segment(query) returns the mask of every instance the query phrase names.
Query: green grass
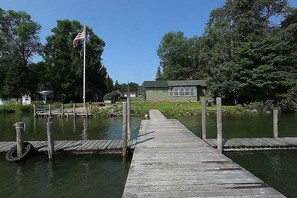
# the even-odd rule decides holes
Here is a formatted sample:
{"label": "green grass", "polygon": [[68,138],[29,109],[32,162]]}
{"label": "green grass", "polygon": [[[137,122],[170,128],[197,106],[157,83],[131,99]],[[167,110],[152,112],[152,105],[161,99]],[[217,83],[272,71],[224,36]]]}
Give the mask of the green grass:
{"label": "green grass", "polygon": [[15,104],[12,103],[8,104],[0,105],[0,113],[18,113],[27,112],[31,112],[33,107],[31,106],[33,105],[29,105]]}
{"label": "green grass", "polygon": [[[145,102],[141,100],[137,100],[133,99],[131,103],[131,115],[139,115],[144,116],[142,115],[148,114],[149,110],[154,109],[160,110],[165,116],[173,118],[199,114],[201,113],[201,102]],[[98,106],[99,103],[92,103],[92,107],[89,111],[96,117],[100,117],[105,116],[111,111],[118,115],[120,115],[122,111],[122,103],[125,101],[118,101],[115,106],[108,107],[104,109],[99,109]],[[7,104],[3,105],[0,105],[0,113],[9,113],[32,112],[33,110],[33,105],[11,104]],[[224,113],[229,114],[243,114],[248,113],[244,107],[236,106],[223,106],[222,109]],[[212,105],[207,107],[207,113],[216,113],[216,106]],[[48,109],[48,104],[36,103],[36,107],[40,109],[41,108]],[[60,103],[52,103],[52,109],[56,109],[61,108],[62,104]],[[64,108],[72,108],[74,104],[70,103],[68,104],[64,104]],[[76,107],[82,107],[84,103],[76,103]]]}
{"label": "green grass", "polygon": [[132,101],[131,105],[132,109],[132,113],[137,114],[144,115],[148,113],[150,109],[156,109],[160,111],[166,115],[166,116],[173,117],[178,117],[196,114],[200,112],[201,112],[201,103],[199,102],[150,102]]}

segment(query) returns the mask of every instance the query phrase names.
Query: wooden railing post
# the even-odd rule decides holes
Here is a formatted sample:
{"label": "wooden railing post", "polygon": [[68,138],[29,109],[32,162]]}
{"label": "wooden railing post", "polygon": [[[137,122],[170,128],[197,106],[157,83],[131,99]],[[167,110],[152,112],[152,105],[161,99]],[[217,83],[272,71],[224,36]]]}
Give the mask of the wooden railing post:
{"label": "wooden railing post", "polygon": [[205,140],[206,138],[206,100],[203,96],[203,98],[201,98],[202,110],[202,139]]}
{"label": "wooden railing post", "polygon": [[222,153],[222,111],[221,98],[219,97],[216,98],[217,112],[217,147],[219,152]]}
{"label": "wooden railing post", "polygon": [[278,138],[278,111],[279,110],[275,109],[273,111],[273,138]]}
{"label": "wooden railing post", "polygon": [[123,106],[123,111],[122,115],[123,113],[122,129],[122,156],[125,157],[127,156],[127,105],[124,101]]}
{"label": "wooden railing post", "polygon": [[53,130],[52,123],[53,125],[52,118],[53,117],[48,117],[48,121],[46,125],[47,129],[47,133],[48,149],[48,156],[49,160],[53,160],[54,158],[54,145]]}
{"label": "wooden railing post", "polygon": [[127,103],[127,131],[128,141],[131,140],[131,103],[130,92],[128,92]]}
{"label": "wooden railing post", "polygon": [[25,123],[23,122],[18,122],[14,124],[16,131],[16,138],[17,152],[17,156],[20,157],[21,157],[23,153],[24,143],[24,138],[23,140],[25,128]]}

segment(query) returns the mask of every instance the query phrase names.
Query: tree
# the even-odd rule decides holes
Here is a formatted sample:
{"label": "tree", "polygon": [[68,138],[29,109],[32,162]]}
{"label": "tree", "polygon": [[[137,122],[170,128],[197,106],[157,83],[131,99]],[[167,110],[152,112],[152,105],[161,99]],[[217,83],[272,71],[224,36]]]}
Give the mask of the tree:
{"label": "tree", "polygon": [[[62,94],[66,94],[67,100],[72,100],[81,101],[82,97],[83,60],[83,45],[81,41],[76,48],[72,48],[72,42],[79,30],[83,28],[81,24],[77,21],[61,20],[57,20],[57,27],[52,29],[53,35],[46,37],[47,42],[45,45],[44,56],[44,60],[47,67],[46,74],[47,84],[46,82],[47,89],[52,89],[57,97]],[[85,27],[87,31],[86,38],[86,99],[89,100],[93,98],[95,94],[102,98],[107,92],[106,80],[107,74],[106,68],[101,64],[101,56],[105,45],[104,41],[94,34],[94,32],[89,27]]]}
{"label": "tree", "polygon": [[158,80],[156,81],[161,80],[162,80],[162,75],[160,66],[159,68],[158,66],[156,75],[155,80]]}
{"label": "tree", "polygon": [[[212,11],[205,31],[205,43],[207,47],[205,48],[209,57],[208,63],[209,73],[209,80],[214,96],[220,95],[226,97],[224,101],[236,101],[239,96],[239,86],[240,82],[237,81],[238,74],[236,69],[238,63],[239,58],[235,51],[242,47],[242,43],[247,42],[252,42],[262,38],[265,35],[273,33],[274,29],[270,23],[270,17],[283,15],[288,5],[287,0],[227,0],[224,6]],[[238,67],[242,69],[242,65]],[[229,79],[225,77],[229,75]]]}
{"label": "tree", "polygon": [[110,75],[107,75],[106,80],[107,92],[109,93],[113,91],[114,89],[113,80],[108,76]]}
{"label": "tree", "polygon": [[259,38],[257,37],[255,40],[243,43],[239,49],[238,47],[238,64],[235,70],[237,75],[237,81],[240,83],[239,88],[239,99],[241,103],[257,101],[263,101],[272,100],[276,106],[281,106],[284,111],[290,109],[284,104],[289,103],[297,103],[296,99],[292,101],[287,101],[297,97],[289,96],[292,94],[296,93],[297,83],[297,61],[295,60],[297,47],[281,38],[281,35],[275,34],[268,34]]}
{"label": "tree", "polygon": [[162,78],[165,80],[183,80],[188,78],[191,73],[191,68],[192,64],[191,63],[190,48],[192,43],[185,37],[183,32],[169,32],[163,36],[162,40],[157,51],[157,55],[159,56],[160,60],[160,68],[161,66],[163,71]]}
{"label": "tree", "polygon": [[0,78],[0,84],[0,96],[3,98],[20,98],[24,94],[29,94],[33,92],[33,88],[31,86],[33,79],[30,73],[30,62],[33,54],[40,53],[42,49],[39,36],[38,36],[40,29],[40,25],[35,22],[31,20],[31,16],[24,12],[18,12],[10,10],[8,11],[2,10],[0,7]]}

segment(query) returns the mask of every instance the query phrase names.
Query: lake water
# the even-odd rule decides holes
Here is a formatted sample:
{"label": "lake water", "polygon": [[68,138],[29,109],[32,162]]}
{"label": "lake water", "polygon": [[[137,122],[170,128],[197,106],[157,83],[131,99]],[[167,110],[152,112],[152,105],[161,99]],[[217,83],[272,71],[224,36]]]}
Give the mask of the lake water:
{"label": "lake water", "polygon": [[[0,197],[121,197],[130,165],[131,159],[123,160],[121,156],[117,155],[56,155],[55,163],[49,163],[46,155],[39,155],[35,156],[23,163],[16,164],[6,162],[4,154],[0,154]],[[288,197],[297,197],[297,151],[271,151],[269,152],[240,152],[224,153],[230,158]],[[55,140],[62,140],[69,139],[73,140],[82,139],[121,139],[121,118],[114,117],[112,118],[93,118],[89,119],[79,118],[75,119],[71,118],[54,118],[54,133]],[[243,116],[223,116],[223,137],[272,137],[272,115],[245,115]],[[26,122],[26,129],[25,140],[46,140],[45,125],[47,118],[35,118],[31,115],[17,114],[0,114],[0,141],[15,141],[15,131],[13,124],[18,121],[22,121]],[[297,114],[280,114],[280,136],[297,136]],[[192,131],[201,138],[201,116],[192,116],[178,119]],[[216,138],[216,120],[215,116],[211,115],[207,117],[207,138]],[[137,137],[137,132],[141,119],[132,117],[132,137]]]}

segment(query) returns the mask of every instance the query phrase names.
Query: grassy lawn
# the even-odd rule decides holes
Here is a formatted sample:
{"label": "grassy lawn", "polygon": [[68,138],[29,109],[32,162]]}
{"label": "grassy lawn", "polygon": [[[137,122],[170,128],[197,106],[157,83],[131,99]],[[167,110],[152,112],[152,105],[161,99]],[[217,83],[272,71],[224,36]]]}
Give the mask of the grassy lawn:
{"label": "grassy lawn", "polygon": [[[160,110],[165,116],[173,118],[176,117],[180,117],[199,114],[201,113],[201,102],[145,102],[139,99],[132,99],[131,106],[131,113],[134,115],[142,115],[148,114],[149,110],[154,109]],[[89,111],[93,113],[94,118],[95,117],[105,116],[111,110],[118,113],[117,114],[121,114],[122,108],[122,103],[126,101],[117,101],[116,105],[104,108],[99,108],[101,103],[92,103],[92,107]],[[9,104],[0,105],[0,113],[9,113],[30,112],[34,111],[32,105]],[[244,107],[234,106],[223,106],[222,108],[224,113],[237,114],[242,114],[247,112]],[[216,107],[213,103],[212,105],[207,107],[207,113],[216,113]],[[61,108],[62,104],[60,103],[52,103],[52,109],[56,109]],[[43,108],[47,109],[49,105],[40,104],[36,104],[36,108]],[[72,108],[73,104],[64,104],[64,108]],[[76,103],[76,107],[81,107],[84,105],[81,103]]]}
{"label": "grassy lawn", "polygon": [[[154,109],[160,110],[163,113],[167,116],[172,117],[179,117],[191,115],[195,115],[201,113],[201,102],[146,102],[133,100],[131,105],[132,107],[132,111],[133,113],[142,115],[147,114],[149,110]],[[246,112],[245,108],[244,107],[236,106],[223,106],[221,110],[225,113],[236,114],[241,114]],[[207,107],[207,112],[210,113],[215,113],[216,111],[216,105],[212,104],[212,105]]]}

